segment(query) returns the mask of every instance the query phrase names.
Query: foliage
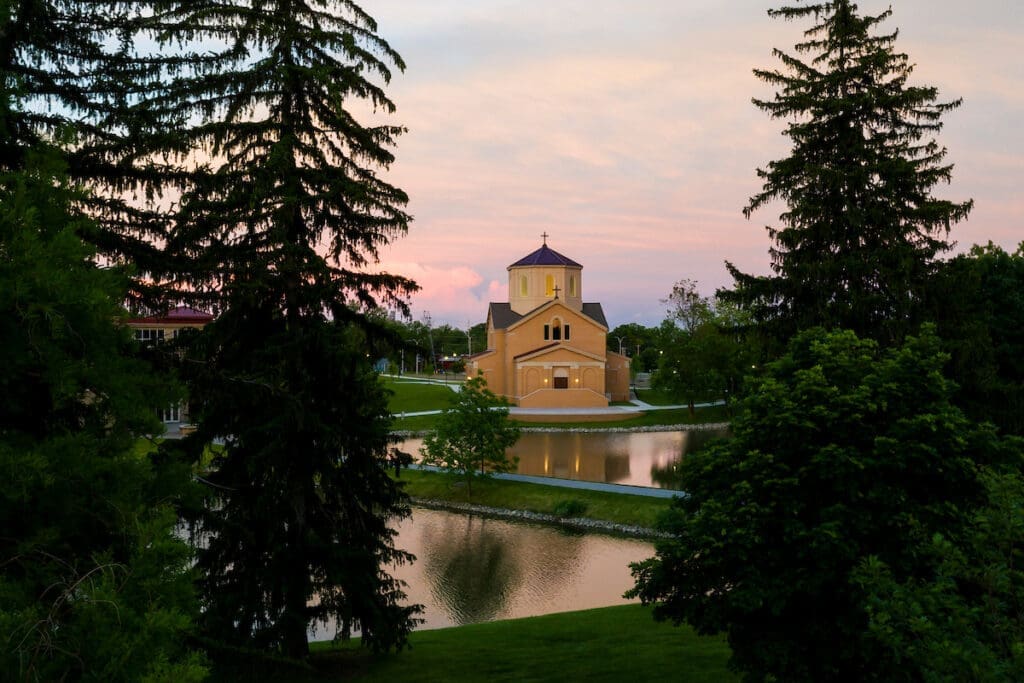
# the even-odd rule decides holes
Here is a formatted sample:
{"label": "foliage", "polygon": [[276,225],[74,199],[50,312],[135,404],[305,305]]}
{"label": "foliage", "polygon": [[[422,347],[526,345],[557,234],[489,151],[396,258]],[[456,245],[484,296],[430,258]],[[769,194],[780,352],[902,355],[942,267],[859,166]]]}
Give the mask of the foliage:
{"label": "foliage", "polygon": [[656,369],[658,364],[660,339],[658,329],[653,327],[648,328],[636,323],[626,323],[618,326],[610,331],[606,338],[608,351],[620,352],[631,357],[630,369],[632,373],[641,372],[650,372]]}
{"label": "foliage", "polygon": [[159,431],[155,410],[176,397],[137,357],[128,330],[117,325],[128,278],[118,269],[99,269],[81,236],[93,228],[70,207],[81,195],[66,179],[58,151],[40,145],[22,152],[22,170],[0,174],[0,343],[4,360],[0,368],[0,503],[0,643],[0,669],[13,680],[202,680],[205,670],[196,655],[187,653],[182,642],[197,606],[192,590],[189,547],[174,535],[177,518],[171,506],[189,491],[189,471],[135,451],[136,434]]}
{"label": "foliage", "polygon": [[163,216],[125,201],[130,195],[152,197],[162,183],[149,164],[139,146],[138,124],[144,117],[131,113],[128,104],[152,76],[131,54],[131,40],[126,39],[132,19],[147,4],[112,0],[8,0],[0,3],[0,68],[5,96],[0,106],[0,168],[12,170],[25,169],[31,151],[43,145],[60,145],[67,166],[64,171],[75,181],[89,185],[91,192],[76,197],[66,210],[73,213],[88,213],[90,220],[78,237],[97,249],[106,260],[132,264],[128,296],[153,298],[153,286],[141,276],[156,268],[161,257],[156,242],[165,234]]}
{"label": "foliage", "polygon": [[653,386],[677,400],[686,400],[692,417],[695,412],[695,401],[713,401],[734,396],[739,392],[742,376],[748,372],[755,351],[742,330],[748,325],[745,314],[728,302],[701,296],[697,290],[696,283],[690,280],[682,280],[674,285],[672,293],[662,302],[669,305],[669,316],[659,328],[660,344],[658,371],[654,378]]}
{"label": "foliage", "polygon": [[490,391],[481,373],[465,382],[458,394],[453,398],[451,407],[444,411],[435,430],[426,437],[421,451],[423,464],[438,466],[448,471],[459,473],[465,481],[470,497],[472,493],[472,482],[475,477],[513,470],[517,461],[508,457],[507,450],[519,439],[520,427],[509,421],[508,401]]}
{"label": "foliage", "polygon": [[793,54],[774,50],[783,66],[777,70],[755,70],[758,78],[779,89],[773,99],[753,101],[773,118],[788,121],[785,134],[793,141],[790,155],[757,171],[764,184],[743,211],[747,215],[778,200],[787,206],[779,218],[782,227],[769,227],[773,276],[749,276],[727,263],[737,288],[726,296],[751,309],[769,337],[782,344],[797,330],[815,326],[846,328],[886,344],[898,341],[921,321],[920,301],[936,255],[950,248],[945,239],[951,224],[966,218],[972,202],[954,203],[931,195],[936,184],[950,181],[952,166],[944,163],[946,150],[929,137],[940,132],[942,115],[959,105],[961,101],[939,102],[936,88],[906,84],[913,69],[908,57],[895,49],[896,33],[877,33],[892,11],[862,16],[852,0],[836,0],[770,10],[770,16],[791,20],[809,17],[815,22]]}
{"label": "foliage", "polygon": [[853,576],[866,594],[871,633],[896,657],[902,658],[921,674],[921,680],[934,682],[989,681],[1024,681],[1024,529],[1024,481],[1019,472],[986,472],[983,477],[988,500],[973,516],[962,540],[956,541],[938,533],[919,549],[936,566],[933,575],[900,580],[878,557],[865,558]]}
{"label": "foliage", "polygon": [[586,502],[577,498],[573,498],[559,501],[553,508],[553,514],[560,517],[581,517],[586,513],[588,506]]}
{"label": "foliage", "polygon": [[970,251],[942,264],[932,281],[929,293],[930,316],[937,322],[938,331],[952,357],[947,371],[958,386],[956,401],[974,420],[991,420],[1005,432],[1024,436],[1024,242],[1012,254],[989,242],[985,247],[975,245]]}
{"label": "foliage", "polygon": [[374,270],[380,249],[407,232],[406,193],[384,181],[381,172],[395,159],[391,150],[403,128],[381,122],[395,110],[384,89],[394,68],[405,68],[400,56],[376,32],[376,22],[351,0],[272,1],[255,3],[154,2],[155,12],[143,24],[166,52],[167,85],[138,104],[139,114],[177,126],[160,150],[181,167],[181,201],[166,247],[173,260],[167,274],[183,299],[219,311],[218,318],[191,341],[183,364],[199,429],[183,446],[197,461],[206,442],[223,438],[224,450],[215,456],[208,507],[198,513],[199,530],[208,542],[199,551],[205,635],[227,648],[250,648],[302,660],[308,655],[307,630],[312,624],[330,625],[342,639],[359,630],[362,644],[378,649],[401,648],[415,622],[416,606],[403,606],[404,592],[384,568],[413,558],[395,547],[390,522],[409,515],[408,499],[386,473],[391,456],[386,396],[370,366],[369,352],[395,335],[370,315],[382,307],[407,312],[406,298],[417,286],[403,277]]}
{"label": "foliage", "polygon": [[734,438],[687,457],[681,465],[682,487],[689,495],[676,501],[658,527],[673,537],[657,544],[657,557],[633,566],[637,583],[631,594],[654,604],[657,617],[690,624],[701,633],[728,632],[734,666],[753,680],[821,681],[828,680],[913,680],[896,653],[883,646],[868,630],[867,596],[853,579],[858,566],[871,556],[886,564],[898,582],[934,573],[935,561],[916,550],[936,533],[961,538],[967,513],[984,498],[977,464],[1010,459],[991,428],[973,424],[949,401],[950,387],[941,372],[946,359],[930,327],[921,335],[883,353],[872,340],[860,340],[850,330],[827,333],[817,328],[797,335],[785,356],[768,366],[764,377],[743,401],[743,410],[733,424]]}

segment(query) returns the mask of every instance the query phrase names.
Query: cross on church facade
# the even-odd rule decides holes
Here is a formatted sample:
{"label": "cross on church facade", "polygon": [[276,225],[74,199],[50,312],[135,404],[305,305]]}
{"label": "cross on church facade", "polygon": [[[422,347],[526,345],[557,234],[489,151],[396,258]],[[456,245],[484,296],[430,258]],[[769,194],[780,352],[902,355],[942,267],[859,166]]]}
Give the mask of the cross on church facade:
{"label": "cross on church facade", "polygon": [[560,289],[557,285],[553,288],[554,294],[554,298],[558,300],[559,296]]}

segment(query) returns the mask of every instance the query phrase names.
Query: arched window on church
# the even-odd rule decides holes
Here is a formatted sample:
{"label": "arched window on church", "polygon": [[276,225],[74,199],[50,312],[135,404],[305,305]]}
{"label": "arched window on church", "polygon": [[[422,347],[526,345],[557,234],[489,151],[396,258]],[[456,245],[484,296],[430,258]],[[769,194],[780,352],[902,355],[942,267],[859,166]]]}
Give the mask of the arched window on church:
{"label": "arched window on church", "polygon": [[568,283],[568,296],[573,297],[577,296],[576,289],[576,279],[574,275],[570,275]]}
{"label": "arched window on church", "polygon": [[561,340],[562,334],[562,323],[560,318],[554,318],[552,322],[551,327],[552,336],[553,340]]}
{"label": "arched window on church", "polygon": [[526,275],[520,275],[520,296],[526,297],[528,293],[528,280]]}
{"label": "arched window on church", "polygon": [[549,274],[545,279],[545,296],[550,297],[554,295],[555,280],[554,276]]}

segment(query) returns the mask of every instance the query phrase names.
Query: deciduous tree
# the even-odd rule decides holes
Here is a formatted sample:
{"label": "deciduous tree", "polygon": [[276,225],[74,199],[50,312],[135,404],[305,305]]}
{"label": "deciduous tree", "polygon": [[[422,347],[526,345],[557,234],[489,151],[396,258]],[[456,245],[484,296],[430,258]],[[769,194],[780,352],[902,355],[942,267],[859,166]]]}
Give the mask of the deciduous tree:
{"label": "deciduous tree", "polygon": [[155,411],[177,397],[136,356],[129,330],[117,324],[129,277],[119,268],[100,269],[81,236],[94,228],[71,206],[81,201],[79,191],[66,179],[61,152],[38,142],[22,151],[21,170],[0,172],[0,386],[0,572],[0,667],[6,680],[200,681],[205,673],[199,658],[186,652],[182,642],[199,607],[193,592],[189,548],[175,533],[177,518],[173,507],[190,489],[190,471],[148,456],[140,447],[139,436],[160,431]]}
{"label": "deciduous tree", "polygon": [[951,387],[941,374],[946,358],[934,333],[926,327],[922,335],[886,351],[848,331],[827,333],[818,328],[796,336],[784,357],[769,365],[733,423],[735,438],[686,457],[680,467],[686,496],[677,499],[659,527],[672,537],[657,544],[657,557],[633,566],[637,584],[631,594],[655,605],[655,617],[689,623],[702,634],[727,632],[735,666],[751,680],[822,681],[917,680],[896,652],[870,634],[867,595],[853,575],[868,557],[884,563],[898,582],[934,576],[936,557],[918,551],[937,533],[961,540],[972,512],[986,499],[978,465],[1011,462],[1017,457],[991,428],[973,424],[949,400]]}
{"label": "deciduous tree", "polygon": [[1024,242],[1012,253],[990,243],[985,246],[974,246],[970,251],[941,264],[929,287],[928,307],[951,358],[947,373],[957,383],[956,402],[975,420],[993,422],[1005,432],[1024,436]]}
{"label": "deciduous tree", "polygon": [[470,497],[472,493],[472,482],[475,477],[513,470],[518,460],[509,458],[507,451],[520,437],[520,428],[509,420],[508,401],[503,397],[497,396],[487,388],[486,381],[481,374],[466,381],[453,401],[453,405],[444,411],[435,430],[426,437],[421,452],[424,464],[436,465],[462,476],[465,481]]}

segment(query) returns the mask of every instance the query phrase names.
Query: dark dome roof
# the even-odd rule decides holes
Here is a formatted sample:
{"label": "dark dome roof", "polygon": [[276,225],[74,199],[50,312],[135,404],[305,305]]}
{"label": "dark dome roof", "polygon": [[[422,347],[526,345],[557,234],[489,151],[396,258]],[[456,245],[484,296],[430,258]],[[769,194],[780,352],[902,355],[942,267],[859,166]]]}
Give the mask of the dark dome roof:
{"label": "dark dome roof", "polygon": [[514,263],[509,266],[509,268],[523,266],[568,266],[582,268],[582,265],[551,249],[545,244],[540,248]]}

